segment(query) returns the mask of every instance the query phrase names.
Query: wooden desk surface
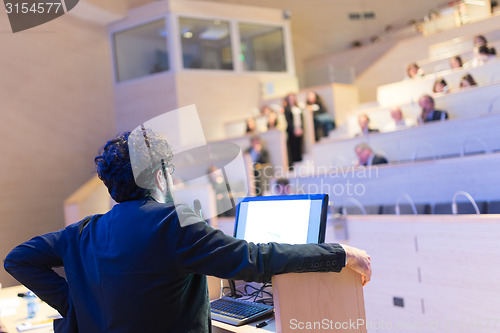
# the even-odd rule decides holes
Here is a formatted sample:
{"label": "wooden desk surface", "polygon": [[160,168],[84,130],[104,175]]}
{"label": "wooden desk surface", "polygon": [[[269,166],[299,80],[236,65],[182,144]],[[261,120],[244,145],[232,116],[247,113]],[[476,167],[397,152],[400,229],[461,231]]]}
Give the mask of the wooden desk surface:
{"label": "wooden desk surface", "polygon": [[[30,323],[33,325],[50,321],[58,314],[56,310],[52,308],[47,304],[38,300],[39,304],[39,310],[37,316],[31,319],[27,318],[27,301],[18,297],[17,294],[27,292],[27,288],[23,286],[12,287],[4,288],[0,289],[0,321],[7,332],[12,333],[18,332],[16,327],[21,324]],[[26,332],[43,333],[53,332],[52,325],[51,323],[49,326],[36,329],[32,329]]]}
{"label": "wooden desk surface", "polygon": [[261,332],[262,333],[272,332],[276,332],[276,325],[274,320],[266,326],[261,328],[257,328],[256,325],[261,322],[270,318],[268,316],[266,319],[258,320],[255,322],[245,325],[240,326],[236,326],[212,320],[212,329],[213,333],[224,333],[228,332],[245,333]]}

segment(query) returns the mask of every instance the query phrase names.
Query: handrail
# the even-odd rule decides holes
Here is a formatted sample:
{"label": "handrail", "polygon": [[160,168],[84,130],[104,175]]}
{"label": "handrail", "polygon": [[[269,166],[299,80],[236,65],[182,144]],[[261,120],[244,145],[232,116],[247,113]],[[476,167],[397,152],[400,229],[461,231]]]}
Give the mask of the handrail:
{"label": "handrail", "polygon": [[457,215],[458,211],[456,200],[456,198],[460,195],[462,195],[466,197],[470,201],[474,208],[477,215],[480,215],[480,212],[478,207],[477,204],[473,198],[468,192],[464,191],[459,191],[454,194],[452,202],[452,213],[453,215]]}
{"label": "handrail", "polygon": [[431,143],[427,143],[424,145],[422,145],[416,148],[416,149],[414,152],[412,159],[412,161],[416,161],[418,154],[419,150],[424,147],[429,147],[433,154],[433,160],[436,160],[437,158],[437,153],[435,148]]}
{"label": "handrail", "polygon": [[465,148],[466,144],[472,142],[476,142],[483,146],[485,154],[486,153],[488,153],[490,151],[487,144],[481,139],[477,138],[470,138],[463,141],[461,149],[460,156],[463,157],[465,156]]}
{"label": "handrail", "polygon": [[500,100],[500,96],[496,96],[498,97],[493,98],[490,103],[487,111],[488,114],[492,113],[493,108],[495,103]]}
{"label": "handrail", "polygon": [[408,194],[402,194],[397,200],[395,208],[395,214],[399,216],[400,214],[400,208],[399,206],[401,199],[405,198],[408,202],[409,201],[411,207],[414,214],[414,215],[418,215],[416,207],[413,200],[412,199]]}
{"label": "handrail", "polygon": [[358,200],[351,197],[349,197],[345,199],[342,207],[342,214],[344,217],[348,215],[347,214],[346,203],[349,201],[353,203],[360,209],[363,214],[363,215],[367,215],[366,209],[364,207]]}

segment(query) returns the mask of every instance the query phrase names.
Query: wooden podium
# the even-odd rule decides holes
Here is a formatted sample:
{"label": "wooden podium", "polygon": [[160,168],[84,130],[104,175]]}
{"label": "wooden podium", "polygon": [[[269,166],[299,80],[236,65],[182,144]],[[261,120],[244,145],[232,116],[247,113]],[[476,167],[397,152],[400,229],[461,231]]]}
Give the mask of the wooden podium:
{"label": "wooden podium", "polygon": [[273,294],[275,310],[276,331],[284,333],[301,331],[328,332],[334,331],[357,332],[361,333],[366,332],[366,322],[363,293],[360,275],[345,267],[341,273],[296,273],[280,275],[273,277]]}
{"label": "wooden podium", "polygon": [[274,276],[272,280],[275,312],[275,322],[262,329],[255,328],[255,323],[250,324],[239,327],[213,321],[214,332],[265,332],[265,331],[282,333],[297,332],[347,332],[366,333],[366,320],[361,276],[348,268],[344,268],[341,273],[293,273]]}

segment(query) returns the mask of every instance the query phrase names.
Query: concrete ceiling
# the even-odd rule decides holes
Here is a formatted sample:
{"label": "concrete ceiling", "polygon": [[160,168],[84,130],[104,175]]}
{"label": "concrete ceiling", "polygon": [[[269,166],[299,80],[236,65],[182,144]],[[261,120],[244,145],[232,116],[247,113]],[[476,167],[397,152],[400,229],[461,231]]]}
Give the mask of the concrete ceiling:
{"label": "concrete ceiling", "polygon": [[108,11],[114,14],[125,15],[127,11],[133,8],[142,6],[155,0],[82,0],[81,3],[87,3],[100,8],[104,10]]}

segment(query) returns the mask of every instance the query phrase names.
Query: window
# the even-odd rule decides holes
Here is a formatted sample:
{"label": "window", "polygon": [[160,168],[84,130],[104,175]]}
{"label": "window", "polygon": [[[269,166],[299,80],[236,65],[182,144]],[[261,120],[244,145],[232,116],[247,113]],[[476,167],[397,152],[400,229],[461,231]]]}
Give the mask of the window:
{"label": "window", "polygon": [[115,56],[116,80],[120,82],[169,70],[169,55],[167,47],[167,34],[165,20],[161,19],[153,22],[115,33],[113,37]]}
{"label": "window", "polygon": [[242,60],[244,70],[252,71],[286,72],[286,66],[283,27],[246,23],[240,23],[239,26],[241,49],[240,59]]}
{"label": "window", "polygon": [[202,69],[233,70],[232,53],[230,39],[230,30],[228,21],[188,18],[180,17],[179,24],[181,37],[182,55],[183,67],[189,69]]}

